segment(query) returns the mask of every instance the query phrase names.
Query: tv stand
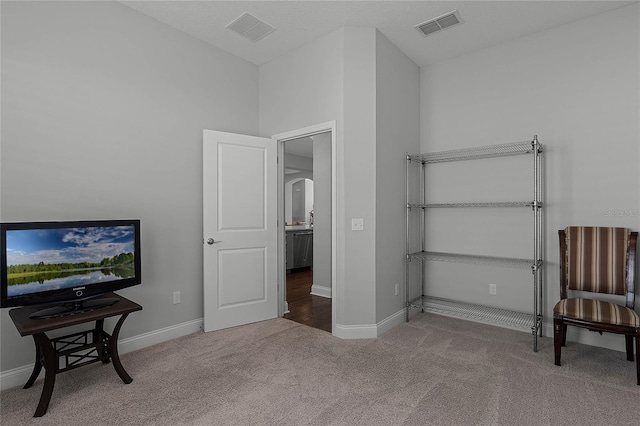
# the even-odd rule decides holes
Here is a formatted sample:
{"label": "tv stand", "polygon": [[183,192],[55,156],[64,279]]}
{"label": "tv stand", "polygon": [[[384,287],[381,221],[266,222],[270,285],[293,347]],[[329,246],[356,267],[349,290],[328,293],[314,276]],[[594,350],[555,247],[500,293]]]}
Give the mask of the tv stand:
{"label": "tv stand", "polygon": [[[105,304],[101,309],[93,309],[68,315],[44,318],[33,318],[32,315],[41,309],[41,307],[23,307],[10,310],[9,314],[21,336],[32,336],[35,342],[36,350],[35,364],[31,375],[23,388],[31,388],[44,366],[45,372],[44,383],[41,396],[34,417],[41,417],[46,413],[52,394],[57,374],[99,361],[105,364],[112,362],[116,372],[125,384],[131,383],[132,379],[121,364],[117,347],[119,331],[128,315],[132,312],[142,310],[141,306],[121,296],[111,293],[89,301],[100,304],[103,299]],[[55,338],[49,338],[46,333],[63,328],[95,321],[95,328]],[[110,335],[104,329],[104,318],[120,316]]]}
{"label": "tv stand", "polygon": [[94,298],[71,302],[53,306],[39,310],[29,315],[29,317],[33,319],[39,318],[44,319],[78,314],[113,305],[120,300],[117,298],[113,298],[101,297],[99,298]]}

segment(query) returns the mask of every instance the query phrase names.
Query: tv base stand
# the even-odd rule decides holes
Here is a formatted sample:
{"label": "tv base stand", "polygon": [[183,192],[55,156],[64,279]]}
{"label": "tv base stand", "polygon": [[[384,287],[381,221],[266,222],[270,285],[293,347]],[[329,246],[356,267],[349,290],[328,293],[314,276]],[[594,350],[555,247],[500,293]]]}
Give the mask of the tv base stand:
{"label": "tv base stand", "polygon": [[[117,303],[90,311],[67,316],[48,318],[31,318],[29,317],[41,307],[27,307],[12,309],[9,313],[19,333],[23,336],[31,335],[35,341],[36,355],[34,367],[31,375],[24,386],[25,389],[31,387],[38,377],[43,367],[45,371],[44,386],[34,417],[41,417],[46,413],[53,391],[57,374],[97,362],[105,364],[112,363],[116,372],[125,384],[131,383],[132,379],[123,367],[118,354],[117,343],[120,330],[127,316],[132,312],[142,310],[141,306],[123,297],[113,294],[106,294],[104,298],[118,298]],[[45,332],[95,321],[95,326],[91,329],[55,338],[49,338]],[[111,334],[107,333],[104,329],[104,318],[120,316]]]}

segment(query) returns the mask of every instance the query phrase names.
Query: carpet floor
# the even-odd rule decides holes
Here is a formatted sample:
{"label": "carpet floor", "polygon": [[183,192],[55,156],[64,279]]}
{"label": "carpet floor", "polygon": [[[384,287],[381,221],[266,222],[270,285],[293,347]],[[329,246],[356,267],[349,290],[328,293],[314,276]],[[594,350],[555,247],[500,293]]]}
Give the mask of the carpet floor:
{"label": "carpet floor", "polygon": [[13,388],[0,393],[0,424],[13,426],[28,425],[368,425],[640,425],[640,388],[635,381],[635,363],[626,361],[624,353],[569,342],[563,350],[563,367],[553,365],[553,343],[551,338],[539,338],[539,352],[531,350],[531,336],[526,333],[429,314],[419,314],[409,322],[399,325],[378,339],[362,340],[341,340],[328,333],[284,319],[277,319],[210,333],[197,333],[122,355],[122,363],[134,380],[130,385],[124,385],[110,365],[95,364],[59,375],[48,411],[43,418],[32,419],[42,388],[42,380],[29,389]]}

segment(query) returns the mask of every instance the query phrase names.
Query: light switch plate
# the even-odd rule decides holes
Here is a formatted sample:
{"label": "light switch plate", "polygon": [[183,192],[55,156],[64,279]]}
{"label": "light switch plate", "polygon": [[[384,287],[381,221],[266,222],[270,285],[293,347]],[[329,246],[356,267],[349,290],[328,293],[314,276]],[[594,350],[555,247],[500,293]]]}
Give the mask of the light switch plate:
{"label": "light switch plate", "polygon": [[355,231],[362,231],[363,229],[363,218],[352,218],[352,230]]}

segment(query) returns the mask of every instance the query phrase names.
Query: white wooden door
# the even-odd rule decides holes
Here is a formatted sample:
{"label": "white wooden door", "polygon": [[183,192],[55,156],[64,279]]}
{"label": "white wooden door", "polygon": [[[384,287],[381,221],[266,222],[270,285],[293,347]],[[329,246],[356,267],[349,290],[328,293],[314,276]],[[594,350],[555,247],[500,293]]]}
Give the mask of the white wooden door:
{"label": "white wooden door", "polygon": [[211,331],[273,318],[278,316],[277,285],[277,153],[275,140],[244,135],[205,130],[203,134],[203,181],[204,331]]}

